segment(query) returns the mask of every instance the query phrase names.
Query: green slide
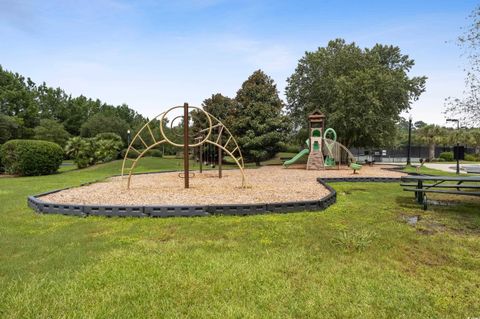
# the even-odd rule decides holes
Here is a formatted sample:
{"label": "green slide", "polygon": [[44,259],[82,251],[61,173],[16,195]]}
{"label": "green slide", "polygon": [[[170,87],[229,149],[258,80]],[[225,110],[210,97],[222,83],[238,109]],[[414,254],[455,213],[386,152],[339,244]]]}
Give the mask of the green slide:
{"label": "green slide", "polygon": [[[283,163],[284,167],[288,167],[289,165],[293,164],[305,155],[309,154],[309,147],[306,149],[304,149],[301,151],[291,159],[286,161]],[[306,143],[308,147],[309,145],[309,141],[307,138]]]}

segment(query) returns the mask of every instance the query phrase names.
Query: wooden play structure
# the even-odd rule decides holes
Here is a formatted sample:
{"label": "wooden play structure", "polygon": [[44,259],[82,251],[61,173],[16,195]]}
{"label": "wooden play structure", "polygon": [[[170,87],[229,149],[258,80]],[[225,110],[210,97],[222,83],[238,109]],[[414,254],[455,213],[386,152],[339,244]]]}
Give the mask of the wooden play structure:
{"label": "wooden play structure", "polygon": [[[201,108],[193,106],[189,106],[187,102],[182,106],[175,106],[158,115],[148,122],[139,130],[131,141],[125,154],[122,166],[122,176],[128,173],[127,189],[130,188],[133,173],[140,159],[151,149],[164,143],[166,143],[183,149],[183,172],[178,175],[184,179],[184,187],[189,189],[189,179],[194,176],[190,170],[189,163],[191,150],[198,148],[203,155],[202,149],[206,146],[217,149],[219,168],[218,178],[222,178],[222,166],[221,164],[223,152],[230,157],[240,170],[242,179],[241,186],[245,188],[244,160],[240,148],[232,134],[222,122],[211,114]],[[173,119],[171,123],[176,119],[182,120],[183,132],[181,136],[183,143],[179,143],[175,142],[165,134],[165,124],[169,113],[178,109],[183,110],[183,116],[178,116]],[[194,110],[205,116],[208,126],[200,130],[198,136],[191,135],[190,120],[189,113]],[[137,150],[134,146],[139,144],[143,146],[142,150]],[[160,134],[160,138],[156,138],[154,132],[156,129]],[[200,173],[202,171],[202,159],[200,154]],[[130,154],[135,154],[134,158],[130,159]]]}

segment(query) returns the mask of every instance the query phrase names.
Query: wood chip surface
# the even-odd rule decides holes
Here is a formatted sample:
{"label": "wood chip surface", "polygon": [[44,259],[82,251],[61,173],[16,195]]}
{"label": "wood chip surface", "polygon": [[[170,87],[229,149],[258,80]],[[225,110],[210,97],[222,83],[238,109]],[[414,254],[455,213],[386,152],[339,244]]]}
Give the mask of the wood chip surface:
{"label": "wood chip surface", "polygon": [[287,169],[280,166],[267,166],[256,169],[245,169],[247,188],[241,188],[241,175],[239,170],[224,170],[222,179],[218,179],[218,171],[194,172],[196,177],[190,178],[190,189],[184,189],[184,179],[180,178],[178,172],[136,175],[132,177],[131,188],[126,190],[127,177],[113,177],[101,182],[62,191],[41,197],[41,200],[48,202],[69,204],[108,205],[191,205],[268,203],[313,200],[320,199],[329,193],[327,189],[315,180],[319,177],[360,177],[364,176],[387,177],[401,177],[403,173],[384,170],[380,168],[387,166],[376,165],[372,167],[364,166],[357,175],[352,175],[352,170],[348,168],[314,171],[305,169],[301,164]]}

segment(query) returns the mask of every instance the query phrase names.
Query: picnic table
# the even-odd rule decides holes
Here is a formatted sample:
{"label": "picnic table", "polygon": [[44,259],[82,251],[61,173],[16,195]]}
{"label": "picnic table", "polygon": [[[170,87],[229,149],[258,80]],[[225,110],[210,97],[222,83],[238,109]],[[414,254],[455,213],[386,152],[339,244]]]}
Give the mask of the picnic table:
{"label": "picnic table", "polygon": [[409,175],[401,177],[403,189],[405,191],[413,191],[416,199],[419,204],[423,204],[425,210],[427,208],[427,198],[426,193],[438,193],[459,195],[480,196],[480,176],[438,176],[416,175]]}

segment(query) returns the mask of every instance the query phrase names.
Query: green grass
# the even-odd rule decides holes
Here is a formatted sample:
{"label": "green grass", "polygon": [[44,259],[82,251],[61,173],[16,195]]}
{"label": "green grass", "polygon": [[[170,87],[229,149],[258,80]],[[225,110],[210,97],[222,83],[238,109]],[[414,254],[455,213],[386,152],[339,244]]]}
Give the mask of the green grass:
{"label": "green grass", "polygon": [[[25,205],[27,195],[100,179],[119,173],[120,161],[80,170],[75,170],[49,176],[0,179],[0,318],[191,318],[280,318],[463,318],[480,316],[480,202],[476,199],[467,199],[464,205],[432,206],[425,213],[415,202],[411,193],[403,192],[397,183],[340,183],[332,184],[338,192],[338,202],[325,211],[240,217],[176,218],[162,219],[75,217],[36,214]],[[179,160],[146,158],[140,162],[139,171],[179,168]],[[404,216],[422,215],[419,222],[414,228],[403,221]]]}
{"label": "green grass", "polygon": [[440,170],[430,168],[423,166],[418,169],[418,171],[415,167],[409,166],[408,166],[403,169],[404,172],[411,173],[416,173],[430,175],[452,176],[479,176],[477,175],[479,174],[469,174],[460,172],[460,174],[458,175],[454,172],[448,172]]}
{"label": "green grass", "polygon": [[271,159],[262,162],[262,165],[282,165],[284,161],[282,158],[292,158],[298,153],[284,152],[279,152]]}

